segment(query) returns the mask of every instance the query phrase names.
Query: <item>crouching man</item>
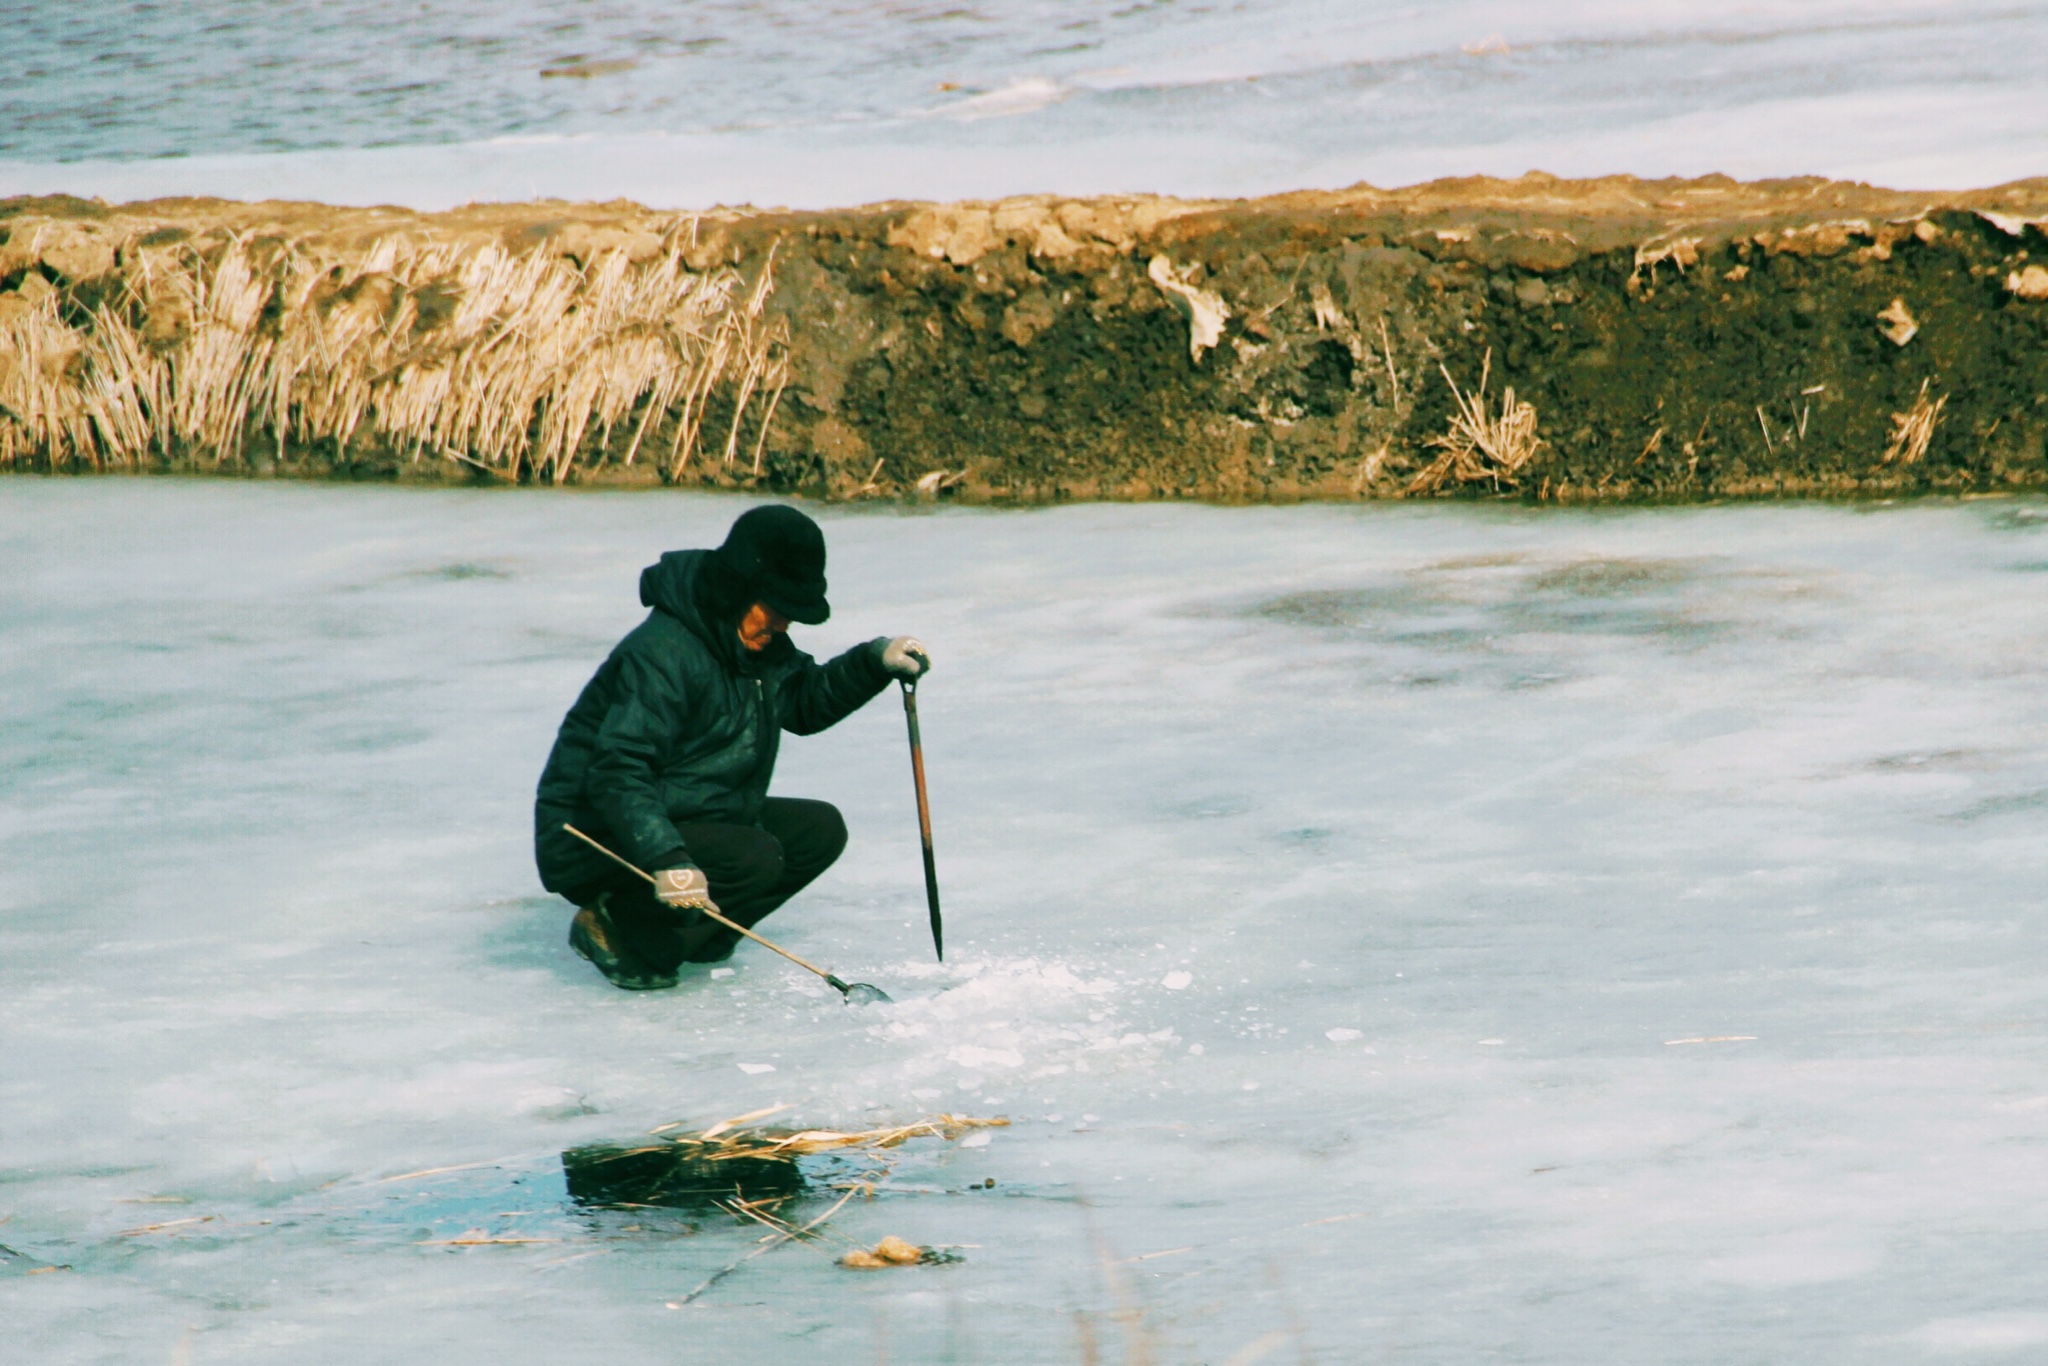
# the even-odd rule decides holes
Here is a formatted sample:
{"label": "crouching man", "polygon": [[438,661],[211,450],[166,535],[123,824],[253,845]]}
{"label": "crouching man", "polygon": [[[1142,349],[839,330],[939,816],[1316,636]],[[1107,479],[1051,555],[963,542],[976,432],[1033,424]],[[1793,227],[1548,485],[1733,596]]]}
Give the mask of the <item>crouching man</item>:
{"label": "crouching man", "polygon": [[[796,647],[786,633],[792,621],[812,625],[827,621],[824,537],[816,524],[795,508],[768,505],[743,513],[718,549],[669,552],[642,573],[639,594],[650,615],[615,647],[566,715],[540,781],[535,810],[536,857],[543,885],[578,905],[569,944],[620,989],[641,990],[674,986],[682,962],[716,962],[732,955],[739,936],[699,912],[707,907],[750,929],[820,875],[842,852],[848,835],[839,811],[827,802],[767,796],[782,730],[805,736],[833,725],[875,697],[894,678],[915,679],[930,667],[922,645],[910,637],[868,641],[821,665]],[[653,887],[562,830],[571,823],[656,878]]]}

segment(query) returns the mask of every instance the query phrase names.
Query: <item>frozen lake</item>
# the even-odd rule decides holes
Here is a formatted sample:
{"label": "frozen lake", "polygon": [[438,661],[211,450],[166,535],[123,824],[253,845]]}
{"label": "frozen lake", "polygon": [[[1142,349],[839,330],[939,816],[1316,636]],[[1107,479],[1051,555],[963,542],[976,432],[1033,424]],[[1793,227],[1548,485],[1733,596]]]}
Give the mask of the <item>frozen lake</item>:
{"label": "frozen lake", "polygon": [[884,199],[984,197],[1018,193],[1244,195],[1471,174],[1830,176],[1925,188],[1986,186],[2048,171],[2048,5],[2039,0],[1388,0],[1011,0],[988,6],[948,0],[523,0],[269,0],[241,5],[12,5],[0,54],[0,194],[61,191],[120,199],[200,194],[441,208],[473,200],[632,198],[662,209],[742,202],[825,208]]}
{"label": "frozen lake", "polygon": [[[787,744],[776,790],[839,802],[854,832],[847,858],[766,927],[803,953],[902,1002],[857,1013],[758,948],[667,993],[615,992],[564,946],[569,907],[539,892],[527,849],[531,789],[559,717],[612,641],[636,620],[635,576],[662,549],[714,542],[744,504],[731,498],[13,477],[0,483],[0,1202],[0,1312],[11,1360],[70,1362],[1082,1361],[1091,1332],[1109,1362],[1895,1362],[2037,1358],[2048,1346],[2048,986],[2040,905],[2048,855],[2048,502],[1724,507],[1581,513],[1459,506],[1221,508],[1126,505],[1031,511],[825,509],[836,617],[798,638],[820,654],[881,632],[918,631],[939,662],[921,697],[952,963],[930,963],[900,710],[889,696],[831,733]],[[847,1206],[835,1228],[961,1247],[962,1264],[856,1274],[801,1246],[769,1252],[682,1310],[665,1306],[752,1247],[759,1231],[715,1217],[576,1213],[563,1199],[561,1149],[782,1103],[801,1125],[871,1125],[942,1110],[1013,1117],[986,1147],[909,1151],[881,1199]]]}

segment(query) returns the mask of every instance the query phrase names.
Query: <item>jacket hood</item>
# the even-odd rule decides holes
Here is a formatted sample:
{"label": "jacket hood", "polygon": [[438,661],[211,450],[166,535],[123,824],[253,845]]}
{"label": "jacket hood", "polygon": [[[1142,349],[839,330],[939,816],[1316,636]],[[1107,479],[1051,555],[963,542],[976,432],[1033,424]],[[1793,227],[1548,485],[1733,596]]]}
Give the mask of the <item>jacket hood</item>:
{"label": "jacket hood", "polygon": [[759,663],[769,662],[793,647],[785,635],[759,654],[748,653],[738,642],[737,627],[747,605],[744,586],[719,564],[716,552],[708,550],[669,551],[642,572],[639,591],[642,604],[671,616],[702,641],[717,661],[736,674],[752,674]]}

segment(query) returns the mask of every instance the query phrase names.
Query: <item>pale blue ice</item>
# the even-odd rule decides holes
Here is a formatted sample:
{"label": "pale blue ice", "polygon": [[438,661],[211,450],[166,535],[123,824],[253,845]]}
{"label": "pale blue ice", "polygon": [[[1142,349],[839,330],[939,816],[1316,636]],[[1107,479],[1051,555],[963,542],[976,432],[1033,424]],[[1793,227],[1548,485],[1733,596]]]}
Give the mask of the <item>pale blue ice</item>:
{"label": "pale blue ice", "polygon": [[[854,834],[845,861],[766,925],[797,951],[902,1002],[859,1012],[760,949],[662,994],[614,991],[563,944],[569,907],[539,892],[527,853],[531,788],[562,710],[637,609],[635,575],[663,549],[712,542],[745,503],[731,498],[24,477],[0,481],[0,1277],[0,1357],[12,1363],[1073,1361],[1238,1362],[1848,1363],[2038,1359],[2048,1348],[2048,989],[2041,901],[2048,855],[2048,505],[2037,499],[1568,512],[1461,506],[1242,508],[1124,505],[1017,511],[824,507],[836,615],[801,638],[822,652],[886,631],[920,633],[939,663],[921,696],[951,960],[931,963],[900,708],[887,696],[832,732],[786,745],[777,790],[839,802]],[[955,1245],[961,1264],[857,1274],[802,1246],[763,1255],[681,1310],[666,1307],[754,1246],[758,1230],[714,1217],[569,1210],[557,1152],[780,1103],[800,1125],[871,1125],[943,1110],[1013,1118],[985,1147],[908,1149],[889,1186],[832,1222],[849,1238]]]}

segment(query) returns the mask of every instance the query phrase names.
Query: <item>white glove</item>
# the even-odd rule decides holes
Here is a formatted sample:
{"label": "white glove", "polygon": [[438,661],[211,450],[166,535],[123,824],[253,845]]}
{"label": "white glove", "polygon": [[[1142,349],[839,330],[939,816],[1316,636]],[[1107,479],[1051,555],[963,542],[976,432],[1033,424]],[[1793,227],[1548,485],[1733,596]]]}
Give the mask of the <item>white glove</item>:
{"label": "white glove", "polygon": [[702,870],[692,865],[659,871],[655,875],[655,894],[658,900],[671,907],[707,910],[717,913],[719,909],[709,895],[708,880]]}
{"label": "white glove", "polygon": [[923,644],[914,637],[902,636],[889,640],[882,651],[881,662],[886,671],[899,678],[914,681],[931,669],[931,660]]}

